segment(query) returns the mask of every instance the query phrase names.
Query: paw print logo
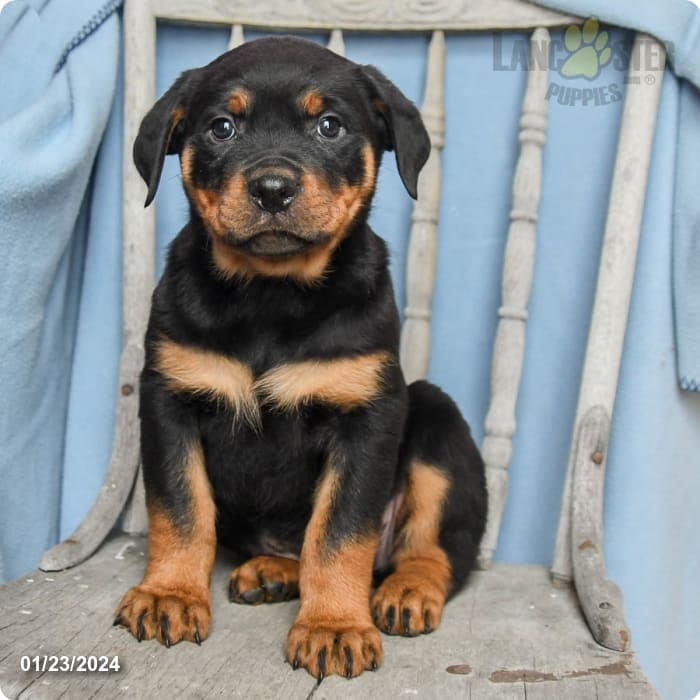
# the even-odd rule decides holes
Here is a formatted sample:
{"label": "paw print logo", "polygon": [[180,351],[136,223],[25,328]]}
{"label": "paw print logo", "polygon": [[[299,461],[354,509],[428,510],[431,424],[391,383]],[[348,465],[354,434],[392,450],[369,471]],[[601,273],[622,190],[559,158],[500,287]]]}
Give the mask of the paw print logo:
{"label": "paw print logo", "polygon": [[608,44],[610,38],[607,31],[601,31],[597,18],[591,17],[583,25],[582,30],[576,25],[569,26],[565,34],[564,40],[565,46],[570,55],[562,66],[560,72],[563,77],[570,78],[584,77],[591,81],[597,78],[602,68],[608,64],[612,57],[612,51]]}

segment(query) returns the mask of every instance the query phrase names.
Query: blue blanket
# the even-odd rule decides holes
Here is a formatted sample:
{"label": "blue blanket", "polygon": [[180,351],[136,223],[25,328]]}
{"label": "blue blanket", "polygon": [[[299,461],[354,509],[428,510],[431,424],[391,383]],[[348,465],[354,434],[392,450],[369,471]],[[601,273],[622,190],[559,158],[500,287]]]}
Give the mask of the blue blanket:
{"label": "blue blanket", "polygon": [[62,487],[62,461],[68,395],[85,248],[86,223],[89,212],[88,186],[93,163],[111,107],[115,84],[119,39],[117,17],[107,20],[96,32],[106,0],[48,1],[8,4],[0,15],[0,245],[0,354],[2,358],[0,402],[0,477],[3,488],[0,516],[0,578],[14,575],[35,565],[38,551],[51,545],[57,540]]}

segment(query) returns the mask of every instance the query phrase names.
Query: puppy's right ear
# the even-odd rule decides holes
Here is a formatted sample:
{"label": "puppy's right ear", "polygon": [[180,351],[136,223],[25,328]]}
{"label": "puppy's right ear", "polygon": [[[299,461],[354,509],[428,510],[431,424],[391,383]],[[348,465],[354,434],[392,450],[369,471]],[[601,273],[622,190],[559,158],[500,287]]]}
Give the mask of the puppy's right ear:
{"label": "puppy's right ear", "polygon": [[196,71],[185,71],[173,85],[155,104],[142,120],[133,148],[133,157],[135,165],[148,187],[148,192],[145,207],[151,203],[156,194],[165,156],[179,152],[182,146],[182,127],[194,81],[193,77]]}

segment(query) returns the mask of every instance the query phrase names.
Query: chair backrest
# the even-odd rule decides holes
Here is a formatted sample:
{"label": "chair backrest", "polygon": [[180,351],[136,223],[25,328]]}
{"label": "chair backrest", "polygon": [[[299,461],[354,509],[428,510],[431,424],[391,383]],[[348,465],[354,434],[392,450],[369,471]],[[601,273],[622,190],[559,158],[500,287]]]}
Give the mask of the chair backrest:
{"label": "chair backrest", "polygon": [[[343,31],[401,32],[431,32],[422,113],[431,138],[432,152],[419,180],[418,199],[413,210],[406,276],[406,307],[401,342],[401,363],[408,382],[427,376],[430,354],[432,299],[435,284],[441,180],[440,156],[445,140],[444,84],[446,47],[443,31],[532,30],[532,62],[538,64],[549,51],[549,27],[560,27],[584,21],[519,0],[483,0],[439,2],[355,0],[324,3],[322,9],[313,1],[236,2],[229,6],[212,0],[140,0],[126,3],[124,189],[124,350],[122,386],[136,386],[155,267],[155,211],[142,208],[144,186],[132,164],[131,148],[141,118],[155,100],[156,24],[158,20],[231,26],[230,49],[244,42],[244,28],[323,30],[330,32],[329,48],[344,53]],[[534,267],[536,232],[542,177],[542,152],[547,136],[547,70],[531,70],[523,103],[519,137],[521,152],[513,182],[513,199],[503,267],[502,300],[492,363],[491,397],[482,448],[488,469],[490,500],[489,524],[482,547],[481,566],[488,567],[495,549],[507,491],[507,476],[516,424],[515,411],[523,363],[528,303]],[[633,156],[639,162],[637,187],[617,187],[627,200],[621,204],[613,191],[611,216],[633,219],[623,228],[638,236],[646,182],[646,173],[651,142],[653,137],[658,89],[632,91],[641,110],[626,109],[618,160]],[[570,575],[568,556],[570,495],[566,493],[558,547],[563,577]],[[138,489],[124,527],[131,532],[146,529],[142,493]],[[604,402],[611,414],[619,365],[606,358],[603,364],[615,378],[604,380],[609,395]],[[611,323],[617,326],[620,349],[628,312],[623,293],[621,308]],[[632,280],[636,243],[627,244],[625,279]],[[138,424],[131,423],[132,445],[136,445]],[[600,338],[609,347],[609,338]]]}
{"label": "chair backrest", "polygon": [[[549,29],[584,21],[519,0],[325,0],[323,5],[315,0],[246,0],[224,3],[214,0],[126,0],[124,14],[125,40],[125,81],[123,191],[123,342],[114,448],[105,484],[92,511],[71,538],[45,555],[41,568],[65,568],[90,555],[110,530],[131,493],[123,525],[128,532],[144,532],[147,526],[142,482],[135,477],[139,460],[138,383],[143,360],[143,342],[155,272],[155,209],[143,209],[145,187],[132,163],[132,146],[141,120],[156,98],[156,27],[158,21],[230,26],[230,48],[244,42],[245,28],[329,31],[329,49],[344,52],[343,31],[431,33],[422,114],[431,137],[432,151],[419,180],[418,199],[413,211],[406,276],[406,309],[401,341],[401,362],[408,381],[426,376],[430,357],[432,296],[435,285],[441,181],[440,155],[445,141],[444,91],[446,46],[444,32],[531,30],[532,63],[541,64],[549,54]],[[576,564],[571,551],[582,552],[605,579],[601,539],[602,493],[605,453],[629,302],[661,81],[643,82],[639,58],[644,44],[655,49],[663,69],[664,51],[653,39],[638,36],[633,50],[600,272],[553,566],[555,575],[568,580]],[[542,179],[542,153],[547,137],[547,70],[530,70],[522,108],[519,137],[521,151],[514,176],[511,215],[505,251],[498,325],[492,361],[491,394],[482,449],[487,466],[490,501],[489,519],[480,559],[481,567],[489,567],[495,549],[507,491],[507,476],[516,424],[515,411],[523,364],[528,303],[534,266],[536,234]],[[573,536],[596,544],[580,550],[572,545],[572,511],[577,518]],[[571,501],[576,487],[586,494],[585,500]],[[594,444],[594,460],[580,450]],[[597,468],[589,474],[585,467],[591,462]]]}
{"label": "chair backrest", "polygon": [[[422,113],[431,138],[432,151],[419,179],[418,199],[414,207],[407,262],[405,319],[401,342],[401,363],[408,382],[427,376],[430,354],[432,301],[436,272],[441,176],[440,156],[445,140],[444,82],[446,49],[444,31],[533,30],[534,49],[540,56],[550,37],[546,27],[561,27],[581,20],[516,0],[483,0],[476,2],[333,2],[324,4],[322,13],[315,2],[235,2],[230,8],[212,0],[189,2],[152,0],[126,3],[125,16],[124,260],[124,353],[121,386],[136,388],[141,363],[142,345],[155,269],[155,218],[153,210],[143,210],[143,184],[132,164],[131,149],[141,118],[155,100],[155,52],[157,20],[231,26],[230,49],[244,41],[244,28],[299,30],[317,29],[330,32],[329,49],[344,53],[343,31],[401,32],[431,32]],[[535,227],[540,195],[542,149],[546,139],[547,71],[531,71],[524,106],[520,138],[524,146],[516,177],[511,231],[506,258],[501,322],[494,360],[493,396],[486,429],[485,453],[489,467],[492,509],[490,534],[485,542],[484,563],[492,557],[505,498],[505,477],[515,425],[515,408],[522,364],[526,310],[534,260]],[[124,528],[133,532],[146,528],[140,486],[128,511]],[[132,425],[130,445],[138,444],[138,425]],[[517,275],[508,261],[519,259]],[[123,400],[133,412],[133,401]],[[127,458],[133,464],[133,451]]]}

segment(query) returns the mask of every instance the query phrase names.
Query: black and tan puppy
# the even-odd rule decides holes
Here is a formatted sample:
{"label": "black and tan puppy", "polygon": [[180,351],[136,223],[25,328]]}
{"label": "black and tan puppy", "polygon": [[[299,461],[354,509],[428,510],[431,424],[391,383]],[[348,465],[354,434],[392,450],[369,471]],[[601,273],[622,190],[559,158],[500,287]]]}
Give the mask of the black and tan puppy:
{"label": "black and tan puppy", "polygon": [[[318,677],[333,673],[355,676],[382,663],[380,632],[410,635],[432,632],[439,624],[446,599],[463,584],[474,562],[487,514],[483,463],[453,400],[425,381],[406,386],[398,361],[399,323],[384,243],[366,224],[382,152],[393,149],[405,187],[415,197],[417,177],[429,154],[429,140],[416,108],[375,68],[355,64],[311,42],[292,38],[268,38],[245,44],[202,68],[184,73],[145,117],[133,150],[136,164],[148,187],[147,205],[155,195],[165,155],[178,152],[191,218],[170,247],[166,269],[153,297],[141,386],[142,456],[150,523],[148,563],[143,582],[129,591],[119,605],[116,620],[140,640],[154,637],[168,645],[184,640],[202,642],[210,630],[210,579],[217,541],[249,559],[231,573],[230,600],[253,604],[301,596],[300,611],[287,639],[287,660]],[[372,595],[373,572],[383,581]]]}

